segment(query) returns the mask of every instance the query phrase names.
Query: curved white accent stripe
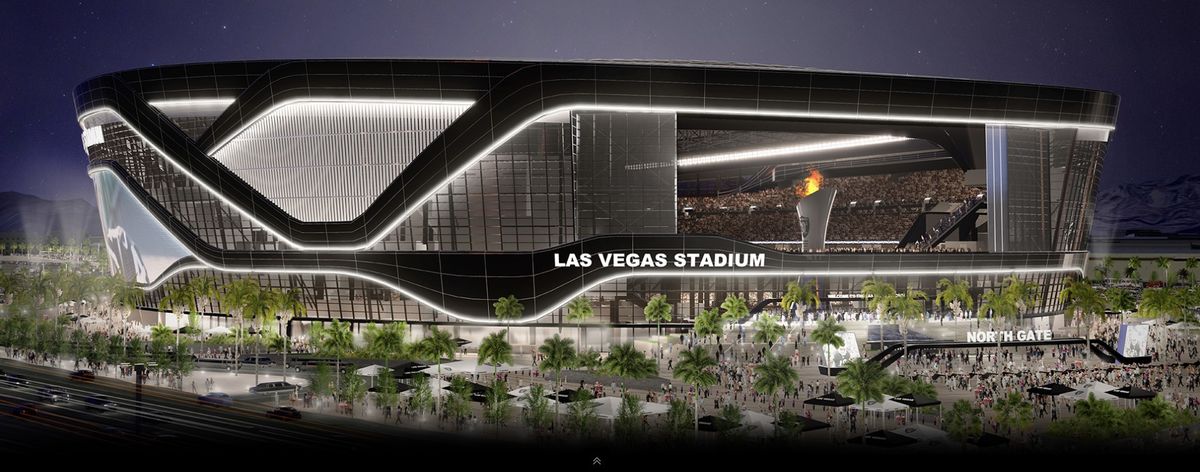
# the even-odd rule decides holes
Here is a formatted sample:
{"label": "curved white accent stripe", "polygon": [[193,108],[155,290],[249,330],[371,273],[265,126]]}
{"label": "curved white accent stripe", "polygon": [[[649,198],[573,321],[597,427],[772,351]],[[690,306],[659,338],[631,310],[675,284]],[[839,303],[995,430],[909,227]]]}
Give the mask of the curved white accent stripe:
{"label": "curved white accent stripe", "polygon": [[[746,271],[652,270],[613,274],[595,281],[557,302],[551,307],[522,318],[503,322],[492,318],[471,316],[446,310],[430,300],[412,293],[388,281],[369,275],[341,270],[295,268],[242,268],[219,265],[188,251],[201,263],[185,265],[163,274],[154,282],[142,286],[142,290],[153,290],[175,275],[186,270],[208,269],[229,273],[301,274],[338,275],[367,280],[395,291],[449,317],[467,322],[485,324],[526,324],[546,316],[599,285],[622,278],[641,277],[792,277],[819,276],[911,276],[934,275],[999,275],[1019,273],[1053,273],[1074,272],[1084,276],[1083,267],[1035,268],[1022,268],[942,270],[805,270]],[[89,175],[104,172],[115,174],[111,169],[99,167],[89,171]],[[128,185],[118,176],[117,181],[129,191]],[[161,230],[170,233],[165,227]],[[135,198],[140,205],[145,206]]]}
{"label": "curved white accent stripe", "polygon": [[1048,128],[1086,128],[1112,130],[1116,127],[1102,125],[967,119],[957,118],[906,117],[879,115],[860,115],[802,112],[781,112],[729,109],[706,109],[667,107],[643,107],[576,104],[547,109],[523,122],[513,130],[496,140],[481,152],[457,168],[428,192],[407,204],[408,208],[364,244],[355,246],[308,246],[294,242],[275,229],[268,226],[200,180],[156,146],[145,139],[144,134],[133,126],[119,113],[110,107],[104,106],[83,112],[78,119],[82,122],[90,115],[101,112],[110,112],[116,115],[148,145],[183,173],[218,198],[287,245],[298,250],[356,251],[370,248],[385,238],[425,202],[473,165],[532,124],[545,117],[570,110],[585,111],[638,113],[678,113],[805,118],[827,118],[831,119],[974,124],[1005,124],[1013,126],[1026,126]]}

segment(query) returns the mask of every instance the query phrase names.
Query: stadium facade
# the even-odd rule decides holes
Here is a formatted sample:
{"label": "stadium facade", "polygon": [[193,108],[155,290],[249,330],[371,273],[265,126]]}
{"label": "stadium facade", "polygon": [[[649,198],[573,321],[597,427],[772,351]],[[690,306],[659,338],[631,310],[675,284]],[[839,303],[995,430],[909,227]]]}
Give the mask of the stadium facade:
{"label": "stadium facade", "polygon": [[[1033,281],[1044,291],[1039,312],[1054,311],[1062,279],[1084,267],[1095,191],[1119,104],[1116,95],[1099,91],[954,79],[835,72],[774,66],[657,62],[554,62],[359,59],[232,62],[154,67],[101,75],[78,86],[75,101],[113,269],[148,289],[147,306],[153,307],[167,288],[204,274],[224,282],[249,275],[269,287],[301,289],[311,319],[493,325],[492,302],[514,294],[526,308],[518,323],[534,326],[562,324],[566,301],[583,294],[597,307],[593,323],[637,324],[647,299],[662,292],[676,308],[676,322],[719,304],[727,294],[742,294],[754,308],[780,296],[788,280],[815,280],[829,310],[859,306],[858,288],[870,276],[931,293],[941,277],[967,279],[977,291],[998,286],[1009,274]],[[839,185],[829,221],[796,223],[798,197],[771,207],[764,195],[785,195],[814,172]],[[829,223],[826,251],[804,250],[800,233]],[[882,229],[884,220],[897,222],[899,230]]]}

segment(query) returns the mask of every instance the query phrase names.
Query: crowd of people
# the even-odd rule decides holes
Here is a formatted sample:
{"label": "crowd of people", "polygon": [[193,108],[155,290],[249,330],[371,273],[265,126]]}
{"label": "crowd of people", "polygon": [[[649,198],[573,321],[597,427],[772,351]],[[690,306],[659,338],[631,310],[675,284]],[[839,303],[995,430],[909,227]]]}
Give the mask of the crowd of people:
{"label": "crowd of people", "polygon": [[[962,170],[937,170],[894,175],[883,175],[825,178],[822,188],[835,188],[838,192],[829,220],[826,240],[898,240],[907,232],[920,212],[939,202],[948,201],[968,201],[979,193],[978,189],[964,186]],[[795,213],[795,205],[799,198],[791,186],[713,196],[684,196],[679,198],[679,232],[687,234],[718,234],[741,240],[756,241],[800,240],[801,228]]]}

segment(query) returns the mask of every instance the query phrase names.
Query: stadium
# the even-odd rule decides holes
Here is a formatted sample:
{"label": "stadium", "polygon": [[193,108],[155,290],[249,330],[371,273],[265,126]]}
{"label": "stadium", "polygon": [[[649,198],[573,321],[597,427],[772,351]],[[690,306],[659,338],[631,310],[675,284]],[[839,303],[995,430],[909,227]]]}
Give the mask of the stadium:
{"label": "stadium", "polygon": [[[1102,91],[957,79],[853,73],[743,64],[616,61],[565,62],[353,59],[232,62],[153,67],[101,75],[77,86],[75,102],[113,270],[148,290],[146,308],[154,309],[166,290],[203,275],[223,283],[249,276],[265,287],[300,290],[309,313],[293,322],[333,319],[466,326],[527,325],[529,340],[567,324],[565,304],[580,295],[587,297],[598,315],[584,324],[611,326],[610,335],[624,338],[650,326],[641,313],[652,296],[665,293],[679,325],[732,295],[744,296],[753,313],[777,303],[789,281],[815,282],[824,312],[860,310],[862,281],[875,277],[903,289],[934,291],[939,278],[966,279],[976,295],[1012,276],[1035,283],[1043,293],[1034,315],[1062,311],[1057,295],[1066,276],[1083,274],[1097,183],[1118,109],[1118,96]],[[511,294],[525,307],[517,319],[497,320],[492,303]],[[211,300],[209,322],[221,322],[222,306]]]}

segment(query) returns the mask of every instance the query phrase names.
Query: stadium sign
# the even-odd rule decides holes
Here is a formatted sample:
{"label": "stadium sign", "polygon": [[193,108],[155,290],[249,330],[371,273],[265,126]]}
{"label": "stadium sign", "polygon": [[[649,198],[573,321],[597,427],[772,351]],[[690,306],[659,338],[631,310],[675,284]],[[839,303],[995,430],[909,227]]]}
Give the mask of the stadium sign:
{"label": "stadium sign", "polygon": [[967,334],[967,343],[989,343],[1019,341],[1047,341],[1052,339],[1053,335],[1051,330],[1021,330],[1017,331],[969,331]]}
{"label": "stadium sign", "polygon": [[601,267],[634,268],[728,268],[765,267],[765,253],[748,254],[702,253],[677,253],[672,255],[664,253],[631,253],[565,254],[554,253],[554,267],[592,267],[597,265]]}

